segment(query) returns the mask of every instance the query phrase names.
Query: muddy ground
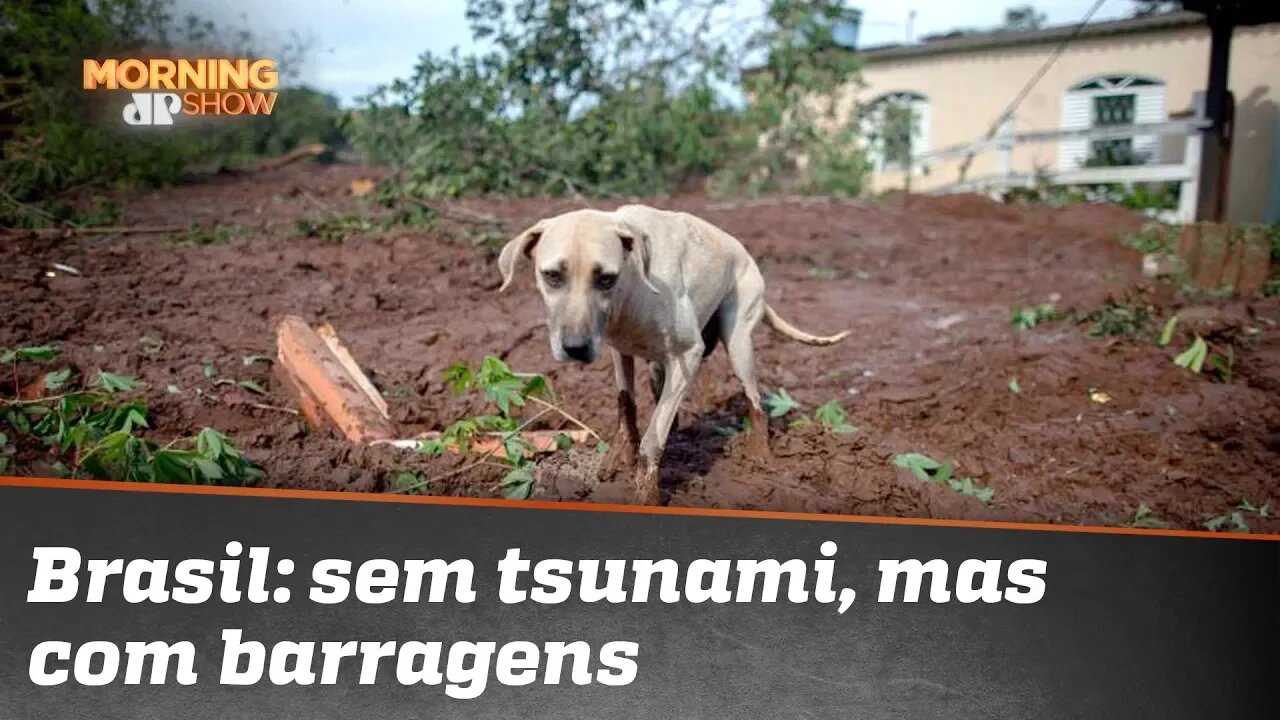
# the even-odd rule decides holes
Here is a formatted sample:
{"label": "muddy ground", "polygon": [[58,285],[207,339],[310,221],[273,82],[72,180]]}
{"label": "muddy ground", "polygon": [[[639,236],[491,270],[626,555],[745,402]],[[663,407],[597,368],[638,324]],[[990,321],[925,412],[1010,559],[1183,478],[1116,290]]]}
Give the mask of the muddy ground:
{"label": "muddy ground", "polygon": [[[1244,500],[1280,510],[1280,303],[1205,299],[1141,278],[1140,257],[1117,240],[1143,225],[1143,218],[1112,206],[1014,207],[971,196],[892,198],[879,203],[769,200],[730,202],[696,197],[652,200],[651,204],[694,212],[736,234],[757,258],[766,278],[769,300],[786,318],[818,334],[853,329],[852,337],[836,347],[808,349],[758,329],[759,377],[766,391],[785,387],[806,411],[835,398],[858,432],[840,435],[774,420],[772,461],[752,462],[727,429],[743,419],[746,404],[721,348],[706,362],[669,443],[662,478],[664,492],[674,505],[1063,523],[1124,524],[1141,505],[1174,527],[1196,527]],[[401,470],[439,478],[465,461],[386,448],[358,448],[307,430],[286,409],[296,405],[265,364],[244,358],[274,355],[274,323],[285,312],[332,323],[383,392],[406,436],[489,410],[481,398],[455,397],[440,378],[447,365],[500,353],[516,370],[546,373],[572,413],[607,435],[615,427],[613,375],[607,359],[585,368],[552,361],[531,277],[501,296],[493,249],[478,247],[465,223],[304,237],[296,220],[359,211],[350,180],[372,175],[368,169],[333,164],[222,178],[124,199],[122,224],[231,223],[238,232],[205,238],[103,235],[56,239],[10,234],[0,248],[0,347],[53,342],[73,368],[135,374],[145,381],[156,438],[188,435],[209,424],[224,431],[267,472],[269,486],[389,492]],[[538,497],[592,501],[624,501],[624,483],[595,481],[596,453],[586,447],[545,459],[538,472]],[[1019,333],[1010,324],[1011,306],[1051,302],[1077,318],[1100,309],[1111,299],[1150,310],[1145,332],[1130,337],[1090,338],[1092,322],[1066,318]],[[909,451],[955,462],[957,472],[995,490],[990,506],[892,466],[894,456]],[[1230,383],[1180,368],[1171,360],[1197,330],[1235,357]],[[510,233],[581,202],[555,200],[467,201],[465,207],[502,217]],[[485,466],[432,483],[433,493],[494,496],[502,470]],[[1174,311],[1186,316],[1169,348],[1150,341]],[[267,390],[265,397],[205,377],[208,362],[219,379],[254,380]],[[1252,530],[1280,532],[1280,522],[1249,515]],[[82,275],[45,274],[54,262],[74,266]],[[641,391],[640,422],[647,421],[652,399]]]}

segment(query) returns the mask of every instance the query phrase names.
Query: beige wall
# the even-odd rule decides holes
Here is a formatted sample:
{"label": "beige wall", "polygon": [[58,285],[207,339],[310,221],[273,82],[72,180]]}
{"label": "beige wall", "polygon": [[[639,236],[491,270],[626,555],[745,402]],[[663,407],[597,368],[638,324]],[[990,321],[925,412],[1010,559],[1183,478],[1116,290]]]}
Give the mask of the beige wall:
{"label": "beige wall", "polygon": [[[1053,42],[1040,45],[962,52],[869,62],[863,67],[862,88],[847,88],[838,99],[844,112],[885,92],[910,90],[928,95],[931,104],[930,149],[981,139],[998,116],[1051,54]],[[1208,70],[1209,38],[1207,29],[1195,27],[1079,40],[1073,42],[1015,111],[1015,131],[1050,130],[1059,127],[1062,102],[1066,89],[1084,79],[1101,74],[1138,74],[1157,77],[1166,83],[1166,109],[1170,114],[1190,109],[1193,93],[1205,86]],[[1237,125],[1233,148],[1228,213],[1233,222],[1256,222],[1263,217],[1270,178],[1280,89],[1280,24],[1236,30],[1232,51],[1229,83],[1236,99]],[[1019,145],[1013,152],[1013,171],[1030,173],[1038,167],[1056,168],[1057,144]],[[958,180],[958,159],[936,164],[927,175],[912,178],[913,189],[928,189]],[[997,151],[975,157],[968,173],[970,178],[1000,171]],[[877,172],[872,182],[877,191],[903,186],[902,173]]]}

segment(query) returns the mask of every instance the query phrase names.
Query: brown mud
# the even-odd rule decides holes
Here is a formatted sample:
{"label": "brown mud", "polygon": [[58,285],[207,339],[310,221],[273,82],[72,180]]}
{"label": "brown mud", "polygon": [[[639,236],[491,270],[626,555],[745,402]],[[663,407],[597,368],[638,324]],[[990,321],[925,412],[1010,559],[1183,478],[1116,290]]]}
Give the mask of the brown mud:
{"label": "brown mud", "polygon": [[[762,266],[771,302],[785,318],[817,334],[853,329],[851,338],[832,348],[807,348],[759,328],[756,335],[760,382],[766,391],[785,387],[807,412],[835,398],[858,431],[843,436],[773,420],[771,461],[751,461],[727,428],[742,422],[747,406],[721,349],[706,361],[669,442],[661,482],[671,505],[1062,523],[1124,524],[1141,504],[1174,527],[1197,527],[1244,499],[1280,511],[1280,303],[1194,299],[1140,277],[1140,257],[1117,241],[1143,224],[1141,216],[1110,206],[1014,207],[972,196],[891,198],[879,204],[812,200],[721,201],[689,196],[648,202],[699,214],[739,237]],[[61,348],[60,362],[87,374],[99,368],[144,379],[156,437],[166,439],[217,426],[266,470],[270,486],[389,492],[398,471],[438,477],[467,461],[386,448],[360,448],[304,430],[269,365],[244,358],[274,355],[274,323],[286,312],[333,324],[384,395],[407,435],[488,410],[481,398],[453,396],[440,376],[450,364],[500,353],[515,370],[546,373],[570,411],[604,434],[615,429],[613,374],[607,360],[585,367],[556,364],[547,348],[540,303],[528,277],[501,296],[493,252],[470,240],[473,229],[448,221],[433,227],[350,233],[346,238],[303,237],[295,221],[357,211],[348,183],[371,171],[347,166],[316,166],[217,179],[122,200],[125,224],[233,223],[242,231],[230,240],[203,245],[159,236],[6,237],[0,250],[0,346],[52,343]],[[1145,336],[1092,338],[1089,323],[1066,318],[1020,333],[1010,325],[1010,307],[1048,302],[1079,316],[1101,309],[1110,298],[1151,308]],[[538,497],[623,502],[624,484],[595,482],[596,453],[586,447],[546,459],[539,468]],[[995,491],[990,506],[892,466],[896,453],[929,454]],[[1232,344],[1235,360],[1229,384],[1178,367],[1171,361],[1198,330],[1218,349]],[[512,234],[542,216],[581,206],[572,199],[465,201],[465,207],[501,217]],[[433,494],[497,495],[501,469],[482,467],[431,484]],[[1149,340],[1174,311],[1189,317],[1167,348]],[[267,389],[265,397],[205,377],[208,362],[216,379],[252,380]],[[1273,518],[1246,517],[1254,531],[1280,531]],[[45,274],[53,262],[72,265],[81,275]],[[653,399],[642,390],[639,421],[646,423]]]}

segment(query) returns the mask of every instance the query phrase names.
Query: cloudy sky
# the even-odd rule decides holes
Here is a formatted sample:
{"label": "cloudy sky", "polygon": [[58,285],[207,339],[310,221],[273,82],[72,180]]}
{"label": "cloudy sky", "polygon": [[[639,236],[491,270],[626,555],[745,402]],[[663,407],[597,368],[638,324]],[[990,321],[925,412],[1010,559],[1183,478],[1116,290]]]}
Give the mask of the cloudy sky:
{"label": "cloudy sky", "polygon": [[[375,86],[409,74],[418,56],[425,51],[444,53],[456,46],[465,51],[473,48],[464,14],[466,0],[276,0],[267,4],[256,0],[178,0],[178,7],[234,25],[247,16],[256,32],[268,37],[287,38],[292,31],[313,39],[313,46],[302,68],[302,81],[339,96],[346,104]],[[908,13],[915,10],[914,37],[961,27],[979,27],[1000,24],[1005,8],[1026,0],[851,0],[848,5],[864,10],[860,44],[864,46],[905,41],[908,32]],[[1031,0],[1048,17],[1050,25],[1078,22],[1095,0]],[[1133,5],[1129,0],[1107,0],[1095,19],[1128,15]],[[758,17],[764,0],[732,0],[736,17]]]}

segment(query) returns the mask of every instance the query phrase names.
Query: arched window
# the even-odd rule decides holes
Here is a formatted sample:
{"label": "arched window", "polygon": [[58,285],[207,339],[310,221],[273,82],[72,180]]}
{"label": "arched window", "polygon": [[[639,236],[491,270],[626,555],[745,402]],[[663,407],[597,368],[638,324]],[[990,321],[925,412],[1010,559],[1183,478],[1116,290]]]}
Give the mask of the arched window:
{"label": "arched window", "polygon": [[[1156,123],[1166,121],[1165,85],[1160,79],[1136,75],[1116,74],[1089,78],[1068,89],[1063,100],[1061,127],[1065,129],[1082,129],[1094,127]],[[1129,137],[1100,140],[1070,137],[1059,142],[1059,169],[1070,170],[1089,165],[1127,165],[1148,163],[1158,159],[1159,137],[1152,135],[1136,135]]]}
{"label": "arched window", "polygon": [[874,167],[879,170],[901,169],[907,165],[910,158],[928,151],[930,136],[930,108],[928,98],[922,94],[909,91],[899,91],[882,94],[863,107],[860,118],[862,133],[866,141],[868,156]]}

